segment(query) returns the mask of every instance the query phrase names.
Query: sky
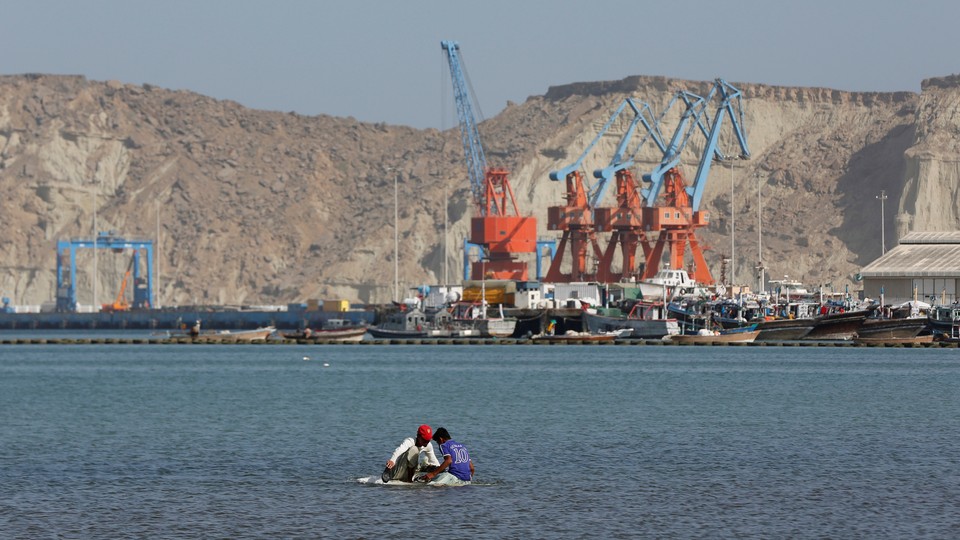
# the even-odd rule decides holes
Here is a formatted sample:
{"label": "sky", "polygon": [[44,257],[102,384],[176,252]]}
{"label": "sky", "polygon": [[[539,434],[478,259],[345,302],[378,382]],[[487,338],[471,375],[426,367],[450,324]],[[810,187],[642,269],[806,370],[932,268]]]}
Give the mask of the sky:
{"label": "sky", "polygon": [[956,32],[960,3],[955,0],[790,0],[678,1],[608,0],[475,0],[471,2],[418,0],[316,0],[312,1],[196,0],[15,0],[5,3],[0,23],[1,73],[79,74],[98,81],[114,80],[191,91],[257,109],[354,118],[361,121],[446,129],[456,125],[446,61],[439,41],[456,40],[479,107],[479,119],[495,117],[510,101],[519,103],[554,86],[577,82],[613,80],[640,75],[780,85],[823,87],[852,91],[919,91],[922,79],[960,72],[960,49]]}

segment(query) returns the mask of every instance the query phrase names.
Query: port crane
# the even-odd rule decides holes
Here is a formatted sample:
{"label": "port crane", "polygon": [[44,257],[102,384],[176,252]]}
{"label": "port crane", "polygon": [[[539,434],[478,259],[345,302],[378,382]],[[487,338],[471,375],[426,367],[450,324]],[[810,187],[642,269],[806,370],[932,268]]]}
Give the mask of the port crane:
{"label": "port crane", "polygon": [[[726,158],[717,145],[724,117],[728,116],[741,151],[739,159],[748,159],[750,154],[743,128],[743,110],[740,90],[718,77],[714,82],[706,98],[684,91],[679,92],[670,103],[683,102],[685,108],[673,137],[657,167],[642,179],[650,186],[640,191],[644,199],[643,223],[647,230],[660,232],[657,241],[646,257],[646,264],[642,278],[650,278],[658,271],[664,249],[668,249],[671,268],[682,268],[686,249],[690,247],[693,263],[690,273],[696,282],[710,285],[714,283],[695,232],[709,223],[707,213],[699,209],[712,162]],[[692,185],[687,185],[680,168],[680,154],[694,131],[692,124],[707,138]],[[706,115],[708,107],[715,100],[719,101],[712,122]],[[664,193],[663,201],[658,200],[661,189]]]}
{"label": "port crane", "polygon": [[[550,173],[550,179],[556,181],[565,180],[566,186],[565,197],[567,205],[548,208],[548,230],[562,230],[561,240],[546,279],[552,282],[583,281],[587,280],[616,281],[620,276],[613,277],[609,267],[615,249],[609,246],[606,250],[601,249],[596,233],[610,231],[622,226],[623,221],[635,216],[637,221],[631,224],[639,228],[639,218],[642,208],[635,188],[626,186],[633,180],[627,168],[632,164],[632,156],[625,160],[625,152],[639,124],[646,128],[645,142],[651,135],[662,148],[662,141],[647,104],[627,98],[617,108],[583,152],[572,164]],[[609,166],[592,173],[598,181],[588,186],[581,171],[584,160],[618,120],[621,125],[626,124]],[[618,206],[632,205],[634,210],[619,213],[610,208],[600,207],[600,203],[614,177],[616,177]],[[587,269],[587,248],[591,246],[598,263],[595,271]],[[568,249],[570,256],[570,273],[563,273],[561,267],[564,263]],[[634,117],[624,119],[628,110]],[[642,146],[641,141],[634,153]],[[632,189],[634,196],[627,194]]]}
{"label": "port crane", "polygon": [[[56,250],[56,276],[57,280],[56,307],[57,312],[76,312],[78,307],[77,294],[77,253],[82,249],[106,249],[118,254],[132,249],[132,266],[127,273],[132,275],[134,287],[132,304],[129,309],[148,309],[154,305],[153,286],[154,250],[153,241],[148,239],[131,239],[120,237],[113,231],[100,231],[93,239],[84,239],[58,240]],[[146,259],[145,263],[146,279],[141,275],[142,258]]]}
{"label": "port crane", "polygon": [[115,300],[111,303],[101,305],[101,312],[107,312],[128,311],[130,308],[130,304],[125,297],[125,293],[134,265],[136,261],[136,257],[131,257]]}
{"label": "port crane", "polygon": [[[461,137],[474,205],[474,215],[471,219],[469,243],[480,247],[482,251],[480,260],[471,263],[471,279],[507,279],[524,281],[528,279],[528,271],[526,263],[517,260],[516,254],[538,252],[536,219],[531,216],[520,216],[510,182],[507,169],[500,167],[488,167],[479,132],[477,120],[473,112],[473,98],[468,88],[458,42],[444,40],[440,44],[446,54],[453,87]],[[464,247],[464,265],[468,264],[468,250]]]}

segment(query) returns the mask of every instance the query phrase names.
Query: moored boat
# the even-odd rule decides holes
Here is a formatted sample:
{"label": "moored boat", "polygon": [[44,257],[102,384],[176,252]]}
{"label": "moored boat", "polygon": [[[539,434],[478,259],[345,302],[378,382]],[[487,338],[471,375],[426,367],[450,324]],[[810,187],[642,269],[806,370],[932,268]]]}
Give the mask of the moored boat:
{"label": "moored boat", "polygon": [[629,308],[628,314],[624,315],[622,310],[616,309],[609,309],[585,310],[582,315],[585,326],[589,332],[597,334],[624,329],[631,329],[629,336],[622,336],[637,339],[659,339],[668,335],[675,335],[680,333],[680,327],[677,319],[666,317],[662,303],[637,301],[626,304]]}
{"label": "moored boat", "polygon": [[896,338],[880,337],[873,337],[867,338],[855,337],[853,342],[863,345],[907,345],[929,343],[934,341],[934,334],[926,334],[909,337]]}
{"label": "moored boat", "polygon": [[272,325],[251,330],[242,330],[238,331],[224,330],[216,331],[209,333],[202,333],[192,339],[199,340],[222,341],[231,341],[252,342],[265,341],[277,330]]}
{"label": "moored boat", "polygon": [[710,344],[733,343],[747,343],[752,342],[756,339],[760,332],[751,325],[746,327],[720,331],[701,330],[696,334],[685,334],[670,336],[664,339],[677,344]]}
{"label": "moored boat", "polygon": [[593,343],[612,342],[621,336],[629,334],[629,329],[623,329],[625,330],[615,331],[598,334],[587,332],[581,332],[569,331],[563,334],[555,335],[544,334],[531,336],[531,340],[535,342],[544,343],[577,342],[588,342]]}
{"label": "moored boat", "polygon": [[808,340],[851,340],[862,325],[867,316],[872,313],[872,309],[862,309],[864,310],[842,311],[820,315],[814,318],[814,327],[801,339]]}

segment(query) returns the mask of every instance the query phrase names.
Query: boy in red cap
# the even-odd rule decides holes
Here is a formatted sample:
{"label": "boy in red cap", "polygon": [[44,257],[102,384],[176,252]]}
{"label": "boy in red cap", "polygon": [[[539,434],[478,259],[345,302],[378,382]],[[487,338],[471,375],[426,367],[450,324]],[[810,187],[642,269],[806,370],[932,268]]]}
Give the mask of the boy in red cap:
{"label": "boy in red cap", "polygon": [[415,437],[405,438],[394,451],[390,458],[386,463],[386,467],[381,476],[381,480],[386,483],[392,480],[411,482],[414,475],[420,467],[421,459],[425,461],[424,465],[432,469],[440,464],[433,450],[431,443],[433,434],[430,426],[426,424],[419,426]]}

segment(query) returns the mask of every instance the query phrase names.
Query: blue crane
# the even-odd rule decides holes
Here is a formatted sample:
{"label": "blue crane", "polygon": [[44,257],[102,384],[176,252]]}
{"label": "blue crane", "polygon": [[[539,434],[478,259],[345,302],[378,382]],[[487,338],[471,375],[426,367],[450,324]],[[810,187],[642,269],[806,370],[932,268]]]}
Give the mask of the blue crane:
{"label": "blue crane", "polygon": [[695,176],[690,187],[685,190],[691,198],[691,207],[695,212],[699,209],[711,165],[714,160],[723,160],[724,156],[720,151],[717,144],[724,116],[728,116],[741,151],[739,159],[749,159],[750,153],[747,141],[743,129],[743,112],[741,91],[718,77],[715,81],[711,97],[715,92],[720,94],[720,100],[712,123],[706,136],[707,141]]}
{"label": "blue crane", "polygon": [[442,49],[446,52],[452,81],[462,143],[474,201],[481,215],[486,215],[488,209],[485,201],[487,165],[476,118],[473,112],[472,97],[467,84],[463,66],[461,60],[459,43],[453,41],[445,40],[440,42]]}
{"label": "blue crane", "polygon": [[[529,216],[520,217],[506,168],[488,167],[480,137],[477,121],[473,112],[473,100],[469,90],[458,43],[454,41],[441,41],[441,47],[445,51],[450,71],[458,117],[461,137],[476,213],[471,219],[470,236],[464,245],[464,266],[471,268],[472,279],[505,279],[528,280],[527,264],[516,260],[515,253],[538,253],[536,219]],[[469,253],[472,247],[478,247],[482,252],[479,260],[470,264]],[[512,216],[507,210],[512,207]]]}

